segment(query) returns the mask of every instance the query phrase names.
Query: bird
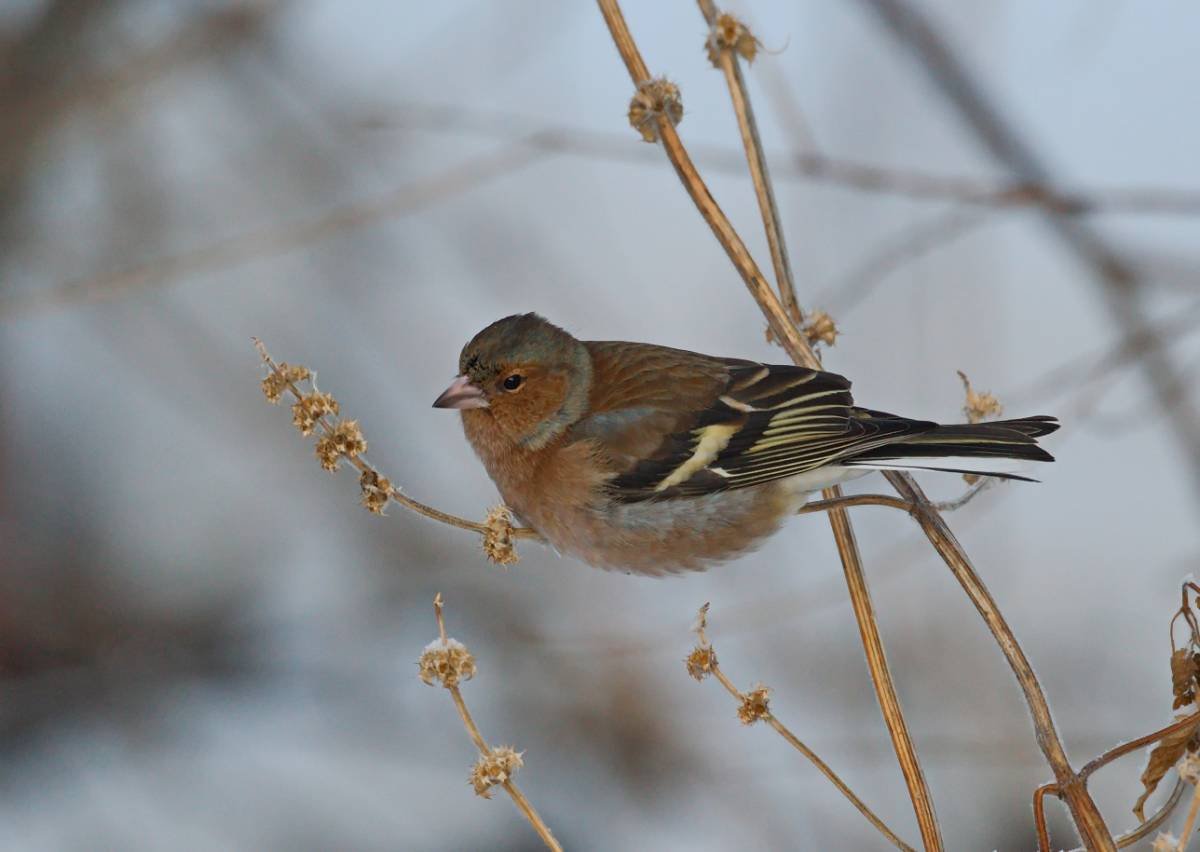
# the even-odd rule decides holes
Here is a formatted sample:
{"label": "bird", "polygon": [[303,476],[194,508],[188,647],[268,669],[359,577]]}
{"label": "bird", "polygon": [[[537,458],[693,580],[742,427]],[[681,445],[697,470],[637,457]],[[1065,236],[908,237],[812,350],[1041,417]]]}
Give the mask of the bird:
{"label": "bird", "polygon": [[972,424],[943,425],[856,406],[846,377],[831,372],[710,355],[646,343],[580,340],[536,313],[505,316],[480,331],[461,350],[457,378],[433,403],[435,408],[459,410],[465,435],[512,514],[557,550],[596,567],[652,575],[701,570],[744,553],[764,542],[814,492],[878,470],[928,469],[1027,480],[1005,468],[1004,460],[1051,462],[1053,458],[1036,440],[1060,427],[1055,417],[1039,416]]}

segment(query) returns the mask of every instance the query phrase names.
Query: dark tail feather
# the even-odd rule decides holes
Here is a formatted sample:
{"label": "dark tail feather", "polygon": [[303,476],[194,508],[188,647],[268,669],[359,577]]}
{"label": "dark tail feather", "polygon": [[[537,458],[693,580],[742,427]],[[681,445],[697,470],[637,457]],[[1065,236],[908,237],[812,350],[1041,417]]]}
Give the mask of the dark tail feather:
{"label": "dark tail feather", "polygon": [[[1011,420],[974,424],[940,425],[933,429],[909,436],[897,442],[871,448],[842,462],[848,465],[887,467],[889,461],[897,462],[896,466],[969,473],[1015,479],[1029,479],[1008,472],[965,469],[946,465],[909,463],[905,460],[934,459],[946,460],[968,458],[989,458],[1052,462],[1054,457],[1036,444],[1036,439],[1056,431],[1060,425],[1055,418],[1046,415]],[[898,419],[893,416],[871,411],[872,419]]]}

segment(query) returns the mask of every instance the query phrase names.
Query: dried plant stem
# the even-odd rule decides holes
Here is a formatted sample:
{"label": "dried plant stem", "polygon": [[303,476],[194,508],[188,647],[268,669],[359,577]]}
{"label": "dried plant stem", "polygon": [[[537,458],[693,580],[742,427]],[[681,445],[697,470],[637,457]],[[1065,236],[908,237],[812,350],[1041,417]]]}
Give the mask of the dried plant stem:
{"label": "dried plant stem", "polygon": [[[768,710],[760,718],[768,724],[787,742],[813,764],[842,794],[887,840],[900,849],[913,852],[913,848],[897,836],[853,791],[828,765],[772,713]],[[708,670],[740,705],[745,702],[748,696],[737,688],[721,668],[714,653],[709,656],[710,663]],[[711,650],[711,644],[706,634],[706,623],[708,604],[701,608],[696,631],[702,648]]]}
{"label": "dried plant stem", "polygon": [[1126,755],[1190,727],[1196,726],[1200,721],[1200,711],[1178,720],[1171,724],[1151,733],[1115,747],[1105,752],[1085,765],[1078,774],[1081,779],[1085,779],[1102,767]]}
{"label": "dried plant stem", "polygon": [[1190,838],[1194,830],[1197,817],[1200,812],[1200,784],[1198,784],[1195,789],[1182,831],[1179,836],[1179,843],[1177,847],[1177,852],[1185,852]]}
{"label": "dried plant stem", "polygon": [[[787,252],[786,243],[781,232],[781,222],[756,121],[737,57],[728,46],[715,51],[715,57],[725,77],[736,117],[754,187],[773,264],[777,287],[784,309],[794,321],[799,322],[802,316],[795,292],[793,274]],[[719,13],[713,0],[697,0],[700,10],[710,27],[716,27]]]}
{"label": "dried plant stem", "polygon": [[[830,509],[829,516],[877,697],[913,804],[923,841],[927,849],[943,848],[931,797],[892,681],[853,531],[844,509]],[[660,141],[679,178],[762,309],[774,335],[796,363],[816,369],[821,366],[818,358],[795,326],[733,226],[711,194],[691,160],[673,125],[665,118],[657,118]],[[651,78],[616,0],[598,0],[598,5],[635,86]],[[824,499],[833,500],[843,497],[839,487],[824,490]]]}
{"label": "dried plant stem", "polygon": [[[407,496],[398,487],[390,486],[388,493],[390,499],[413,512],[450,526],[484,535],[489,532],[486,524],[476,522],[447,513]],[[271,371],[282,379],[286,378],[261,341],[253,337],[253,343],[261,358]],[[370,472],[379,477],[383,475],[362,456],[343,459],[362,473]],[[536,539],[540,537],[533,529],[521,527],[512,529],[512,534],[515,538]],[[287,391],[297,402],[305,396],[292,381],[284,381]],[[332,427],[323,415],[317,419],[316,425],[324,433],[328,434]]]}
{"label": "dried plant stem", "polygon": [[1054,724],[1047,701],[1032,667],[986,586],[975,570],[966,553],[944,520],[912,477],[896,472],[886,472],[886,476],[902,497],[915,505],[913,514],[936,550],[959,582],[992,633],[1009,663],[1023,692],[1033,720],[1038,743],[1055,776],[1059,795],[1067,803],[1086,848],[1106,850],[1114,848],[1112,838],[1098,809],[1086,788],[1086,779],[1073,771]]}
{"label": "dried plant stem", "polygon": [[[806,514],[856,506],[873,505],[897,509],[913,514],[922,508],[917,504],[894,496],[879,494],[846,495],[835,499],[825,499],[806,502],[795,514]],[[964,506],[996,482],[994,478],[982,478],[956,498],[931,504],[939,512],[954,511]]]}
{"label": "dried plant stem", "polygon": [[825,499],[807,502],[795,514],[807,514],[864,505],[875,505],[898,509],[908,512],[913,509],[913,505],[899,498],[888,495],[873,494],[843,496],[833,499]]}
{"label": "dried plant stem", "polygon": [[[556,852],[562,852],[562,848],[538,813],[527,798],[509,777],[500,784],[532,826],[547,847]],[[483,757],[489,755],[492,750],[484,738],[468,709],[457,684],[446,684],[445,686],[472,741]],[[440,639],[444,645],[447,639],[443,615],[443,603],[440,593],[435,596],[434,605]]]}
{"label": "dried plant stem", "polygon": [[[1159,828],[1169,817],[1182,798],[1187,788],[1187,784],[1181,779],[1177,779],[1176,784],[1171,794],[1155,814],[1140,825],[1130,831],[1116,837],[1115,841],[1118,848],[1127,848]],[[1072,852],[1083,852],[1082,847]]]}

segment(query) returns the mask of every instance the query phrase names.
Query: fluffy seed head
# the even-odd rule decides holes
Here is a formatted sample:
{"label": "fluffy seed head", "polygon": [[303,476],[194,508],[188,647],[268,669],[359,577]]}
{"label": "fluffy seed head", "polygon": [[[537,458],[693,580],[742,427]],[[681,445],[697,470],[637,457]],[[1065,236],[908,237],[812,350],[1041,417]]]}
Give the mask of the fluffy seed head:
{"label": "fluffy seed head", "polygon": [[704,645],[697,645],[684,661],[689,675],[697,681],[701,681],[712,673],[718,662],[714,649],[710,646]]}
{"label": "fluffy seed head", "polygon": [[815,310],[810,312],[802,331],[811,345],[821,343],[833,347],[840,332],[829,314],[821,310]]}
{"label": "fluffy seed head", "polygon": [[683,107],[678,87],[663,77],[652,80],[644,81],[638,84],[637,91],[630,103],[628,117],[630,123],[641,135],[645,142],[655,142],[659,140],[660,132],[658,118],[665,118],[673,126],[677,126],[683,116]]}
{"label": "fluffy seed head", "polygon": [[706,42],[708,57],[714,66],[719,66],[721,51],[731,49],[748,62],[753,62],[761,45],[745,25],[732,15],[723,12],[717,19]]}
{"label": "fluffy seed head", "polygon": [[1196,786],[1200,781],[1200,754],[1188,752],[1176,765],[1176,769],[1180,778],[1191,785]]}
{"label": "fluffy seed head", "polygon": [[770,715],[769,704],[769,689],[761,684],[743,695],[742,700],[737,712],[739,720],[746,725],[750,725]]}
{"label": "fluffy seed head", "polygon": [[496,564],[507,565],[517,563],[520,559],[514,546],[512,516],[508,508],[502,504],[489,509],[485,522],[487,529],[483,537],[482,545],[487,558]]}
{"label": "fluffy seed head", "polygon": [[319,419],[326,414],[337,415],[339,411],[339,406],[337,402],[329,393],[314,392],[305,395],[292,406],[293,424],[303,435],[307,436],[311,435]]}
{"label": "fluffy seed head", "polygon": [[341,457],[354,458],[366,451],[367,444],[356,420],[340,421],[316,443],[315,451],[322,468],[331,472],[336,471]]}
{"label": "fluffy seed head", "polygon": [[1152,852],[1175,852],[1179,847],[1179,839],[1173,833],[1167,832],[1159,832],[1156,836],[1151,846]]}
{"label": "fluffy seed head", "polygon": [[507,746],[492,747],[488,754],[480,756],[470,772],[469,780],[476,794],[485,798],[491,798],[491,787],[509,780],[523,764],[522,754]]}
{"label": "fluffy seed head", "polygon": [[374,514],[382,514],[390,499],[391,484],[388,479],[371,468],[362,473],[360,477],[361,499],[362,505]]}
{"label": "fluffy seed head", "polygon": [[452,638],[439,639],[427,644],[418,661],[420,679],[427,685],[432,685],[436,681],[449,688],[472,678],[476,672],[476,664],[472,655],[462,643]]}
{"label": "fluffy seed head", "polygon": [[310,371],[302,365],[290,365],[285,362],[280,362],[261,382],[262,391],[269,402],[276,404],[281,400],[283,393],[287,390],[289,385],[310,379]]}
{"label": "fluffy seed head", "polygon": [[974,390],[968,378],[964,372],[958,371],[959,376],[963,383],[966,397],[963,413],[971,424],[980,422],[989,417],[999,416],[1003,409],[997,398],[990,392],[979,393]]}

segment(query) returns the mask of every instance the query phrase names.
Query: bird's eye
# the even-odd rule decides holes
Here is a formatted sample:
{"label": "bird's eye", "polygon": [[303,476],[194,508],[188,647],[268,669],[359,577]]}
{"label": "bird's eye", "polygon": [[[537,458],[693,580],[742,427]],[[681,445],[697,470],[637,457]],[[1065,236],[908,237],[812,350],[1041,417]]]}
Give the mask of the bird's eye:
{"label": "bird's eye", "polygon": [[521,386],[524,380],[523,376],[517,374],[513,374],[506,377],[503,381],[503,388],[508,391],[515,391]]}

